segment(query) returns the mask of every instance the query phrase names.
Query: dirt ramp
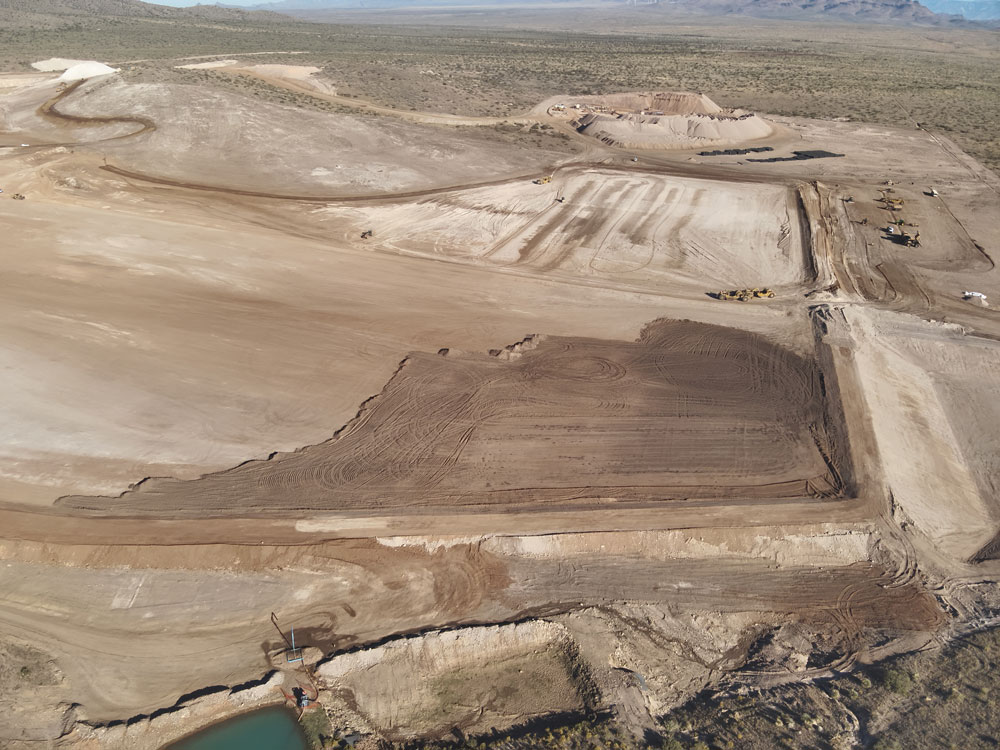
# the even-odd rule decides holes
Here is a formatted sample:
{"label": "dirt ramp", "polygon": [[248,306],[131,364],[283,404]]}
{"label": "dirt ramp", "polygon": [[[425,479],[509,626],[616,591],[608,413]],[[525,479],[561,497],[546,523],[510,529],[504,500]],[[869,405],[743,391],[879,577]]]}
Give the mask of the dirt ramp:
{"label": "dirt ramp", "polygon": [[647,327],[637,342],[563,337],[535,337],[491,356],[411,354],[379,395],[366,403],[355,419],[325,443],[189,481],[150,479],[118,498],[67,497],[61,505],[98,512],[180,516],[266,514],[316,509],[376,513],[393,509],[488,510],[541,507],[592,507],[627,501],[637,505],[693,498],[745,501],[766,498],[822,498],[840,494],[838,473],[826,463],[823,396],[816,364],[749,332],[692,322],[660,320]]}
{"label": "dirt ramp", "polygon": [[335,693],[333,710],[354,720],[350,723],[373,726],[390,738],[398,740],[421,736],[439,736],[456,727],[472,734],[506,726],[548,713],[583,710],[590,687],[582,683],[573,644],[564,626],[542,620],[508,625],[464,628],[397,640],[378,647],[336,656],[318,667],[317,674]]}

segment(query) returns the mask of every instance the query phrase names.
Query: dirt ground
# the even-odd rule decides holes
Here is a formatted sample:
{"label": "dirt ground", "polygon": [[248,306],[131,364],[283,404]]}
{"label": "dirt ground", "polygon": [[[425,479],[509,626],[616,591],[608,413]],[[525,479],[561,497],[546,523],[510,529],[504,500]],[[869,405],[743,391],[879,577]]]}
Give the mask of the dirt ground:
{"label": "dirt ground", "polygon": [[[10,239],[1,246],[2,384],[11,397],[0,406],[0,712],[0,745],[154,748],[239,707],[281,700],[268,677],[283,646],[270,613],[314,650],[322,706],[339,727],[397,740],[514,725],[546,713],[606,708],[639,733],[671,706],[722,678],[754,686],[821,675],[934,642],[992,615],[997,567],[996,367],[1000,332],[993,309],[961,299],[967,288],[996,298],[1000,180],[936,135],[846,123],[775,119],[770,153],[704,157],[692,150],[624,152],[571,130],[542,104],[523,117],[567,135],[574,152],[509,146],[487,122],[433,124],[433,117],[329,113],[266,105],[210,87],[134,84],[112,77],[60,89],[54,81],[25,78],[0,89],[0,215]],[[738,286],[775,288],[776,298],[724,303],[707,293]],[[907,248],[883,230],[893,219],[920,225],[921,247]],[[272,68],[257,72],[327,97],[336,95]],[[769,162],[814,148],[844,156]],[[880,198],[887,187],[905,203],[891,212]]]}
{"label": "dirt ground", "polygon": [[591,505],[605,502],[662,503],[674,498],[723,497],[730,499],[829,497],[840,493],[842,469],[824,460],[828,453],[818,372],[809,362],[747,333],[702,324],[662,322],[649,325],[635,343],[561,337],[534,339],[517,347],[512,357],[413,355],[406,359],[385,389],[328,443],[186,482],[151,479],[113,502],[106,498],[63,497],[60,506],[110,513],[214,516],[285,512],[292,509],[370,511],[443,507],[551,507],[558,504]]}

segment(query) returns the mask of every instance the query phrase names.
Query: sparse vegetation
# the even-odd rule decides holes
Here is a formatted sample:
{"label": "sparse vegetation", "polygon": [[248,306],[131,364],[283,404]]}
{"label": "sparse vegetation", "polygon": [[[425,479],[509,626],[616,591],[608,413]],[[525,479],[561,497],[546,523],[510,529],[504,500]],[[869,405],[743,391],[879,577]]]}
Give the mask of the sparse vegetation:
{"label": "sparse vegetation", "polygon": [[658,733],[637,737],[607,718],[593,717],[556,726],[430,743],[397,744],[398,750],[523,750],[548,747],[557,750],[711,750],[715,749],[768,750],[779,748],[826,750],[854,747],[875,750],[919,750],[996,748],[1000,743],[1000,713],[996,709],[996,676],[1000,658],[1000,628],[970,636],[940,650],[897,657],[888,662],[814,684],[796,684],[763,691],[743,691],[733,694],[708,692],[660,718]]}
{"label": "sparse vegetation", "polygon": [[[855,27],[832,27],[775,22],[753,25],[712,27],[684,26],[683,31],[636,35],[571,33],[277,23],[252,27],[229,23],[179,23],[156,19],[93,19],[77,18],[0,28],[0,64],[7,69],[27,68],[31,61],[49,56],[94,57],[125,66],[135,79],[206,80],[290,104],[335,110],[337,106],[247,82],[227,81],[218,72],[199,77],[188,71],[162,72],[182,58],[199,55],[256,53],[258,61],[318,65],[339,91],[405,110],[420,109],[471,115],[513,115],[554,94],[581,95],[627,90],[675,89],[701,91],[723,106],[741,106],[771,113],[820,118],[840,117],[906,127],[920,123],[947,136],[992,168],[1000,168],[1000,134],[991,124],[1000,119],[1000,53],[992,32],[956,31],[927,33],[917,30]],[[304,54],[259,54],[285,51]]]}
{"label": "sparse vegetation", "polygon": [[344,744],[336,735],[325,712],[320,708],[305,711],[300,720],[301,725],[306,736],[306,741],[310,750],[323,750],[340,747]]}

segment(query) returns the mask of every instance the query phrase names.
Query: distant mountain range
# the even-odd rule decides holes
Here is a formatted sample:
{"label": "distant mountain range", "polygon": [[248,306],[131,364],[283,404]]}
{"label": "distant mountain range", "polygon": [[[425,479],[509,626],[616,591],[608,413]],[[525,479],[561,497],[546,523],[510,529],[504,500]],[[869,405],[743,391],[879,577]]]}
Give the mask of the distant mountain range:
{"label": "distant mountain range", "polygon": [[[633,5],[654,6],[666,13],[715,16],[742,15],[759,18],[818,20],[826,19],[849,21],[940,26],[965,25],[962,16],[936,13],[915,0],[659,0],[606,0],[602,2],[588,2],[581,0],[543,0],[536,2],[521,0],[277,0],[252,6],[257,9],[264,9],[316,20],[324,20],[324,12],[363,9],[391,9],[400,10],[424,8],[444,9],[450,7],[486,7],[529,9],[534,6],[553,8],[561,4],[608,8],[617,5]],[[947,5],[1000,4],[1000,0],[927,0]]]}
{"label": "distant mountain range", "polygon": [[6,12],[25,13],[33,15],[107,17],[159,18],[182,20],[186,18],[218,21],[245,22],[262,22],[277,20],[283,18],[274,13],[256,11],[252,9],[206,5],[183,8],[168,7],[135,0],[0,0],[0,20]]}
{"label": "distant mountain range", "polygon": [[225,22],[262,22],[288,20],[283,14],[311,20],[327,20],[327,14],[345,10],[370,9],[400,10],[428,8],[440,9],[467,7],[530,10],[534,8],[582,7],[605,8],[639,4],[654,12],[706,16],[745,16],[759,18],[814,20],[829,20],[935,26],[960,26],[969,24],[966,18],[979,20],[1000,17],[1000,0],[924,0],[928,5],[953,15],[933,11],[915,0],[391,0],[276,0],[247,7],[218,4],[178,8],[163,6],[137,0],[0,0],[0,24],[5,13],[16,12],[53,16],[124,17],[159,18],[181,20],[187,18]]}
{"label": "distant mountain range", "polygon": [[923,0],[923,4],[935,12],[949,14],[957,14],[972,20],[988,21],[1000,19],[1000,0]]}

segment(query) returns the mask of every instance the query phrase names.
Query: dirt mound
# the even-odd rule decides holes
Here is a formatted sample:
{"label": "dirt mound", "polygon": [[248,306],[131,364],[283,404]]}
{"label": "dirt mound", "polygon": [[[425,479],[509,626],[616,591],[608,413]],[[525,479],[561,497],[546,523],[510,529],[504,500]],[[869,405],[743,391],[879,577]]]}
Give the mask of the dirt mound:
{"label": "dirt mound", "polygon": [[326,443],[190,481],[150,480],[118,498],[63,497],[61,505],[97,511],[199,516],[315,509],[366,511],[395,508],[496,508],[545,505],[580,506],[627,501],[645,503],[692,497],[741,499],[822,496],[840,492],[838,473],[827,465],[823,448],[824,404],[816,364],[745,331],[688,322],[660,321],[649,326],[637,342],[574,338],[531,338],[496,355],[438,356],[418,353],[406,359],[380,395],[364,405],[356,418]]}
{"label": "dirt mound", "polygon": [[703,94],[686,92],[659,92],[655,93],[617,94],[579,99],[570,106],[569,112],[580,113],[571,123],[579,132],[596,138],[609,145],[621,148],[648,149],[686,148],[699,145],[734,144],[766,137],[773,132],[772,126],[756,114],[742,110],[721,108]]}
{"label": "dirt mound", "polygon": [[687,148],[698,145],[716,145],[738,143],[768,137],[773,131],[772,126],[756,114],[735,112],[728,115],[705,115],[701,114],[667,115],[620,114],[612,115],[589,113],[574,121],[574,125],[580,133],[590,135],[609,145],[630,149]]}

